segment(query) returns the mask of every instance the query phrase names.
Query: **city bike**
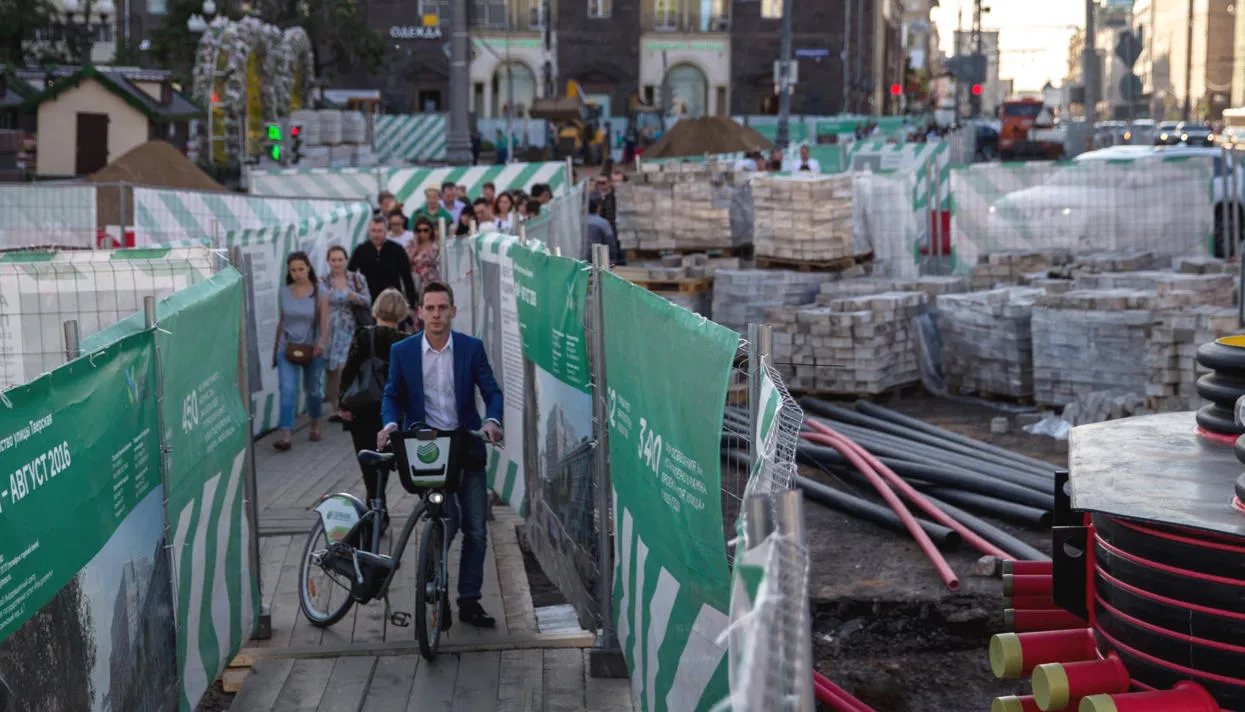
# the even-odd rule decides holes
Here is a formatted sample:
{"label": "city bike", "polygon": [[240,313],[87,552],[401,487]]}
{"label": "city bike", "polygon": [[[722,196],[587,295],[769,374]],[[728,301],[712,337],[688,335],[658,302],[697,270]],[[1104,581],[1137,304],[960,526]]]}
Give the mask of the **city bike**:
{"label": "city bike", "polygon": [[[446,498],[456,493],[474,438],[489,441],[481,431],[440,431],[421,427],[393,434],[388,452],[363,450],[356,453],[360,464],[377,469],[377,497],[366,504],[353,494],[341,493],[325,494],[310,508],[319,515],[308,536],[300,566],[299,597],[301,610],[309,622],[318,627],[330,627],[342,619],[354,604],[366,604],[380,597],[385,603],[385,618],[397,627],[409,627],[413,614],[393,609],[388,595],[411,534],[422,521],[418,544],[414,614],[420,654],[429,661],[434,660],[441,635],[450,628],[448,553]],[[388,553],[382,553],[382,538],[389,519],[385,492],[390,473],[396,470],[403,488],[421,498]],[[312,580],[313,575],[324,573],[331,582],[322,588]]]}

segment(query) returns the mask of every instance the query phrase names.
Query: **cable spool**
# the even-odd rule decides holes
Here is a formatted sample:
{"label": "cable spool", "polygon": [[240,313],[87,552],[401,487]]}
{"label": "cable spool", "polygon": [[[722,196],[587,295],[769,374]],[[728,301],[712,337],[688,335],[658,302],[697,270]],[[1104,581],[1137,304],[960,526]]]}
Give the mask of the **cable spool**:
{"label": "cable spool", "polygon": [[1236,424],[1235,413],[1236,402],[1245,392],[1245,334],[1220,338],[1202,345],[1197,352],[1197,360],[1200,365],[1214,371],[1199,378],[1196,385],[1198,396],[1212,402],[1197,411],[1196,421],[1203,435],[1220,442],[1232,442],[1224,438],[1238,436],[1245,433],[1245,428]]}
{"label": "cable spool", "polygon": [[1094,513],[1094,542],[1093,601],[1095,638],[1101,653],[1115,652],[1125,664],[1134,682],[1162,691],[1189,679],[1205,688],[1224,709],[1245,710],[1245,538]]}

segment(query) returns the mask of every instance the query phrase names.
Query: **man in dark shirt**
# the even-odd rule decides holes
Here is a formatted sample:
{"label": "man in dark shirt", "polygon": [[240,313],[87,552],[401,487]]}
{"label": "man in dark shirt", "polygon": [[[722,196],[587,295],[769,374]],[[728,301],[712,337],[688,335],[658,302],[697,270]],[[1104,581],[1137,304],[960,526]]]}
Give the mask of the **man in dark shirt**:
{"label": "man in dark shirt", "polygon": [[415,310],[418,300],[418,295],[413,281],[411,267],[406,251],[396,242],[387,239],[385,217],[373,217],[369,225],[369,240],[356,246],[346,269],[360,272],[367,282],[373,301],[387,288],[395,288],[404,293],[411,309]]}
{"label": "man in dark shirt", "polygon": [[616,200],[616,195],[613,189],[612,175],[602,174],[595,177],[595,188],[590,195],[590,200],[595,199],[600,203],[599,215],[608,222],[614,234],[617,235],[616,217],[617,213]]}
{"label": "man in dark shirt", "polygon": [[598,199],[590,198],[588,205],[588,215],[585,220],[586,231],[588,240],[587,253],[584,261],[591,261],[591,251],[592,245],[601,244],[607,245],[609,249],[610,263],[615,266],[622,266],[626,263],[613,229],[609,222],[600,216],[601,203]]}

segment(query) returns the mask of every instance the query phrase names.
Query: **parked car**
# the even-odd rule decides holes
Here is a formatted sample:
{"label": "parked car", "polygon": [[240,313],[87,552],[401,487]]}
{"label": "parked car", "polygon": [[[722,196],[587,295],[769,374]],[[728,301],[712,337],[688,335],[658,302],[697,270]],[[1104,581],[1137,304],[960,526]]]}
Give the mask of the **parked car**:
{"label": "parked car", "polygon": [[1157,134],[1154,141],[1154,145],[1175,145],[1180,143],[1179,134],[1177,130],[1179,122],[1170,121],[1166,121],[1159,124],[1156,128]]}
{"label": "parked car", "polygon": [[1215,136],[1211,128],[1204,124],[1193,122],[1182,122],[1177,125],[1176,130],[1179,136],[1179,142],[1191,146],[1213,146],[1215,141]]}
{"label": "parked car", "polygon": [[1150,119],[1137,119],[1130,123],[1123,136],[1125,143],[1132,145],[1142,145],[1146,146],[1153,145],[1156,135],[1156,124],[1154,120]]}

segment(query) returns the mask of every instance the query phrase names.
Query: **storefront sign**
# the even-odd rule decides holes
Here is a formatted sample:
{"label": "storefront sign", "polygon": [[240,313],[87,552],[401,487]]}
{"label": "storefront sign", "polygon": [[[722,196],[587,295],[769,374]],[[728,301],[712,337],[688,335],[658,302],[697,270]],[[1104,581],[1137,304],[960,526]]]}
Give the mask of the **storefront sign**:
{"label": "storefront sign", "polygon": [[651,40],[644,43],[645,50],[651,52],[665,51],[669,52],[692,51],[727,53],[727,46],[725,42],[717,41],[692,41],[670,40]]}
{"label": "storefront sign", "polygon": [[431,26],[423,25],[417,26],[392,26],[389,32],[390,38],[407,40],[416,39],[439,39],[443,36],[440,27],[436,25]]}

